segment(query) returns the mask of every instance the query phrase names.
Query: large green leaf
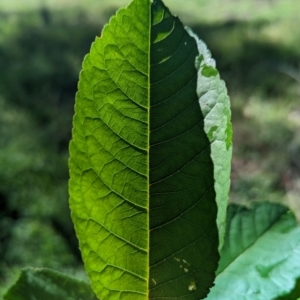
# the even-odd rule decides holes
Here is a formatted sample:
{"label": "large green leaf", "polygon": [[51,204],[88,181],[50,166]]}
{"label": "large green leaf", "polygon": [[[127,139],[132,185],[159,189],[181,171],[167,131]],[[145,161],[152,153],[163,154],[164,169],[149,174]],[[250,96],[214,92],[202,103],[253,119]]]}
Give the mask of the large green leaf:
{"label": "large green leaf", "polygon": [[38,269],[28,268],[22,270],[19,278],[17,281],[4,296],[4,300],[80,300],[97,300],[90,286],[86,283],[70,277],[64,274],[48,269]]}
{"label": "large green leaf", "polygon": [[224,247],[223,247],[215,285],[212,289],[207,299],[216,300],[271,300],[290,291],[295,286],[295,280],[300,274],[300,228],[297,223],[293,214],[285,207],[278,204],[270,203],[257,204],[251,209],[236,205],[230,205],[228,210],[227,221],[227,227]]}
{"label": "large green leaf", "polygon": [[[204,299],[213,283],[218,261],[218,228],[224,223],[229,183],[228,171],[231,149],[231,134],[229,104],[224,85],[221,81],[206,48],[189,30],[185,30],[178,18],[173,17],[161,1],[135,0],[125,9],[120,10],[104,29],[100,38],[96,39],[84,61],[79,83],[79,90],[76,97],[73,136],[70,146],[70,204],[75,227],[86,268],[96,294],[103,299],[193,299]],[[223,159],[224,173],[219,159]],[[222,208],[218,213],[217,204]],[[224,191],[217,187],[223,185]]]}

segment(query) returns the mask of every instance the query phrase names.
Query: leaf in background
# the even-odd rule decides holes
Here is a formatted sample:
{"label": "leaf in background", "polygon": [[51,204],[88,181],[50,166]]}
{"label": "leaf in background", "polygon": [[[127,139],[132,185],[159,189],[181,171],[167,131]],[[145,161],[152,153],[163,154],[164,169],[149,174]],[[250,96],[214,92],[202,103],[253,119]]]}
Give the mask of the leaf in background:
{"label": "leaf in background", "polygon": [[[178,18],[173,17],[161,1],[135,0],[126,9],[122,9],[103,30],[101,38],[97,38],[83,64],[76,101],[69,164],[71,177],[69,185],[72,216],[86,269],[96,294],[103,299],[178,299],[204,299],[213,283],[219,257],[218,248],[217,206],[216,198],[227,202],[228,189],[225,197],[216,196],[215,190],[222,180],[227,188],[230,179],[223,178],[219,169],[214,170],[213,160],[217,157],[216,139],[223,139],[222,146],[227,145],[226,151],[231,151],[231,133],[229,129],[229,118],[228,105],[217,105],[222,101],[228,101],[224,84],[220,82],[217,71],[211,66],[207,50],[189,31],[185,30]],[[206,106],[205,119],[200,109],[199,100]],[[226,124],[219,120],[212,129],[212,117],[222,121],[225,113]],[[225,213],[219,214],[218,224],[224,223]],[[228,155],[218,153],[221,158],[230,160]],[[198,70],[202,75],[197,83]],[[229,162],[224,161],[226,171]],[[202,82],[204,86],[197,92]]]}
{"label": "leaf in background", "polygon": [[28,268],[22,270],[19,278],[16,283],[12,286],[4,296],[4,300],[31,300],[35,299],[40,300],[95,300],[97,299],[88,283],[72,278],[64,274],[48,269],[38,269]]}
{"label": "leaf in background", "polygon": [[212,289],[207,299],[216,300],[271,300],[290,291],[294,287],[296,278],[300,276],[300,229],[293,214],[286,207],[273,203],[261,203],[256,205],[251,209],[236,205],[230,205],[228,210],[225,243],[221,254],[221,258],[214,287]]}

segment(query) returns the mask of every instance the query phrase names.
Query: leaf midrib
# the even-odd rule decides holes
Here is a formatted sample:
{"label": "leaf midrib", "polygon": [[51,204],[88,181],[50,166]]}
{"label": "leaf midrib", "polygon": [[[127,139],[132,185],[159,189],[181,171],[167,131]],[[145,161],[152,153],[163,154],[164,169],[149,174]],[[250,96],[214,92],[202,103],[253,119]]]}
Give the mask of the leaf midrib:
{"label": "leaf midrib", "polygon": [[146,298],[147,300],[149,299],[150,287],[150,254],[149,256],[150,250],[150,95],[151,80],[150,79],[151,63],[150,58],[151,60],[151,52],[150,54],[151,48],[151,25],[152,21],[151,19],[152,15],[151,10],[152,6],[152,2],[150,1],[149,0],[149,4],[148,29],[149,27],[148,36],[148,42],[149,40],[148,47],[148,113],[147,117],[148,117],[148,128],[147,151],[147,200],[148,198],[147,205],[147,214],[148,242],[148,246],[147,244],[148,249],[147,262],[147,279],[146,277],[147,287]]}

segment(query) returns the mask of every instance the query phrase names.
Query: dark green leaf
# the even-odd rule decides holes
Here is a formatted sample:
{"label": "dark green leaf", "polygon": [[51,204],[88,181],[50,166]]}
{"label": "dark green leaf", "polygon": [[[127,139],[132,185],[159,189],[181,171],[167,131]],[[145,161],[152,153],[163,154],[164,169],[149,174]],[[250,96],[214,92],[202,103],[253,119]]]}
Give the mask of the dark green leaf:
{"label": "dark green leaf", "polygon": [[73,278],[61,273],[47,269],[38,269],[28,268],[22,270],[19,278],[16,283],[12,286],[4,296],[4,300],[76,300],[95,300],[97,299],[89,285],[86,283]]}

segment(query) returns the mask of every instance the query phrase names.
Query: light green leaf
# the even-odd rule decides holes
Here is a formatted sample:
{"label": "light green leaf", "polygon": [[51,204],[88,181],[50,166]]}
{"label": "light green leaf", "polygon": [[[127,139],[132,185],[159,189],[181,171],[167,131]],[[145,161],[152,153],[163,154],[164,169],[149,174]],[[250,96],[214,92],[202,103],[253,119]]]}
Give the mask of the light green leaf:
{"label": "light green leaf", "polygon": [[219,250],[223,247],[226,224],[226,214],[228,202],[228,196],[230,188],[230,178],[232,151],[232,126],[230,120],[231,117],[230,102],[224,81],[220,80],[220,77],[210,53],[203,41],[199,40],[197,36],[188,29],[190,35],[196,38],[199,55],[196,64],[198,71],[198,77],[197,92],[202,113],[204,117],[204,128],[211,144],[211,155],[214,166],[214,174],[215,182],[214,186],[216,193],[216,199],[218,207],[217,224],[219,231]]}
{"label": "light green leaf", "polygon": [[[70,146],[70,206],[86,269],[97,296],[104,299],[141,300],[150,299],[204,299],[213,283],[219,257],[218,248],[218,226],[224,224],[229,182],[227,174],[231,150],[231,134],[229,104],[225,88],[214,67],[207,50],[189,30],[185,30],[179,19],[173,16],[161,1],[135,0],[125,9],[121,9],[104,29],[100,38],[96,39],[84,61],[79,83],[79,89],[76,97],[73,136]],[[219,164],[221,157],[224,161],[224,172]],[[217,204],[224,210],[218,214]],[[205,105],[205,114],[199,108]],[[218,119],[212,127],[213,118]],[[222,184],[225,190],[219,190]]]}
{"label": "light green leaf", "polygon": [[271,300],[290,291],[295,286],[295,280],[300,274],[300,229],[293,214],[285,207],[278,204],[270,203],[255,204],[251,210],[237,205],[230,205],[228,210],[227,221],[227,227],[224,247],[223,247],[215,285],[212,289],[207,299],[216,300]]}
{"label": "light green leaf", "polygon": [[82,281],[70,277],[64,274],[48,269],[38,269],[28,268],[22,270],[18,280],[8,291],[4,296],[4,300],[80,300],[95,300],[97,299],[89,285]]}

